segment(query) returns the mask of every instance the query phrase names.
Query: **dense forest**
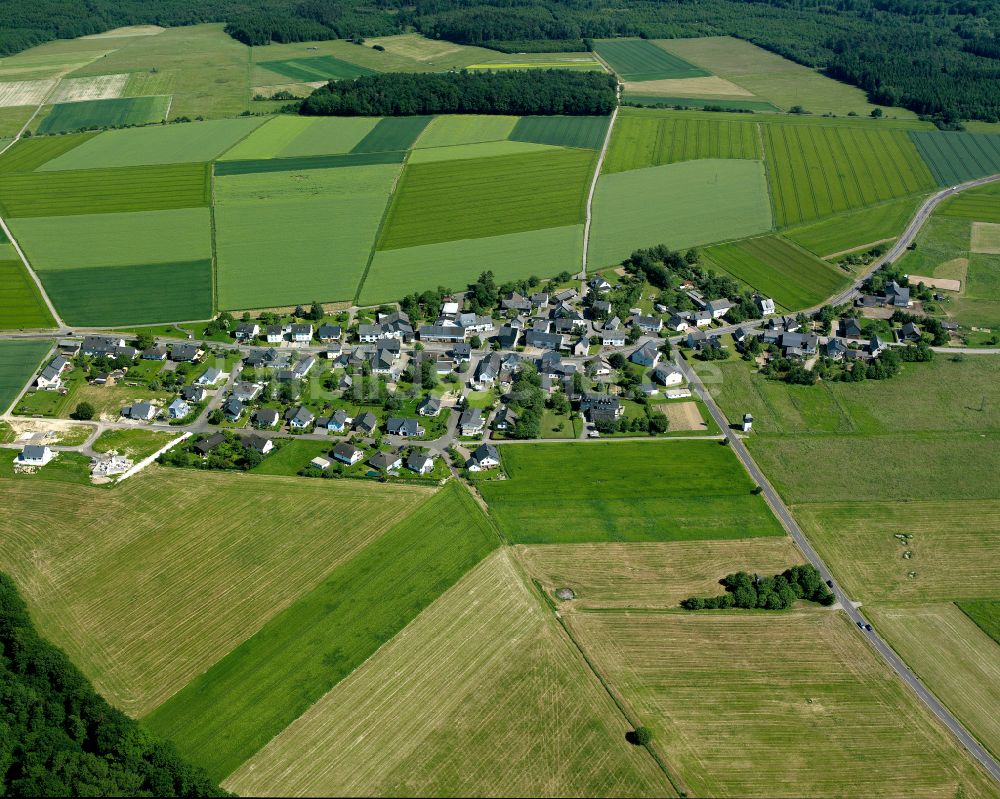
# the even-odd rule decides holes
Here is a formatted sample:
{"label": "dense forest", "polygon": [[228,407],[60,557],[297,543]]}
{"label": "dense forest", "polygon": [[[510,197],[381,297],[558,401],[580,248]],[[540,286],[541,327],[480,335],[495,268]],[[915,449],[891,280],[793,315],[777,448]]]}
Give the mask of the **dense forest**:
{"label": "dense forest", "polygon": [[229,796],[211,783],[203,772],[182,760],[171,745],[153,738],[136,723],[102,699],[62,651],[40,637],[11,578],[0,573],[0,795],[9,796]]}
{"label": "dense forest", "polygon": [[128,0],[39,0],[29,3],[17,0],[0,5],[0,53],[11,53],[52,38],[67,38],[139,22],[179,25],[211,20],[226,21],[229,34],[248,44],[382,35],[413,28],[433,37],[509,51],[586,49],[589,39],[618,36],[665,38],[723,34],[735,35],[866,90],[875,103],[901,105],[924,115],[1000,120],[1000,4],[993,0],[617,0],[406,0],[377,0],[363,7],[340,0]]}
{"label": "dense forest", "polygon": [[387,73],[361,77],[351,81],[333,81],[315,90],[300,106],[300,113],[307,115],[390,116],[454,113],[529,115],[606,115],[611,113],[616,103],[614,78],[602,73],[559,70],[534,70],[526,72]]}

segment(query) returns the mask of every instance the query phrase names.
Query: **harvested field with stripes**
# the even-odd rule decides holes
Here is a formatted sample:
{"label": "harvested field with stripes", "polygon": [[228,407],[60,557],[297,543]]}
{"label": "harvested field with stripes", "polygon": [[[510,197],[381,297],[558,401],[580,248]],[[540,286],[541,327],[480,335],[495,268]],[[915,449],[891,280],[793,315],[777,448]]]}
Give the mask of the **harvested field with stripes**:
{"label": "harvested field with stripes", "polygon": [[12,172],[31,172],[47,162],[71,150],[98,134],[92,132],[70,135],[20,139],[0,157],[0,174]]}
{"label": "harvested field with stripes", "polygon": [[567,618],[589,656],[642,723],[652,729],[654,746],[667,757],[694,796],[796,796],[830,797],[872,795],[908,797],[993,795],[995,786],[860,636],[845,615],[829,610],[810,609],[773,614],[728,612],[693,614],[649,612],[572,614]]}
{"label": "harvested field with stripes", "polygon": [[841,211],[927,191],[936,183],[907,135],[901,131],[876,129],[871,127],[836,127],[817,124],[808,126],[769,124],[764,126],[766,157],[774,203],[776,225],[783,226],[824,217]]}
{"label": "harvested field with stripes", "polygon": [[986,134],[939,131],[911,131],[910,135],[921,155],[928,165],[939,185],[945,186],[1000,172],[1000,134]]}
{"label": "harvested field with stripes", "polygon": [[121,97],[124,89],[129,78],[129,74],[113,74],[81,78],[64,78],[48,101],[54,103],[74,102],[88,100],[111,99]]}
{"label": "harvested field with stripes", "polygon": [[603,173],[612,173],[697,159],[726,158],[758,160],[762,158],[758,125],[748,122],[717,121],[670,116],[652,111],[623,110],[619,116],[603,167]]}
{"label": "harvested field with stripes", "polygon": [[294,722],[225,781],[225,787],[243,795],[436,795],[614,796],[675,795],[652,759],[641,749],[625,743],[626,722],[544,606],[528,586],[506,552],[494,553],[430,606],[395,638]]}
{"label": "harvested field with stripes", "polygon": [[[376,540],[429,496],[424,489],[345,481],[332,485],[292,479],[153,468],[131,478],[114,491],[55,483],[4,482],[0,501],[11,521],[0,543],[0,563],[18,584],[42,633],[66,650],[102,694],[129,713],[141,716],[157,706],[321,582],[327,575]],[[339,518],[345,523],[332,530],[328,519]],[[274,511],[261,517],[259,501]],[[248,490],[258,499],[247,504]]]}
{"label": "harvested field with stripes", "polygon": [[47,94],[55,87],[58,81],[54,79],[43,79],[41,80],[17,81],[0,82],[0,108],[27,106],[37,106],[45,99]]}

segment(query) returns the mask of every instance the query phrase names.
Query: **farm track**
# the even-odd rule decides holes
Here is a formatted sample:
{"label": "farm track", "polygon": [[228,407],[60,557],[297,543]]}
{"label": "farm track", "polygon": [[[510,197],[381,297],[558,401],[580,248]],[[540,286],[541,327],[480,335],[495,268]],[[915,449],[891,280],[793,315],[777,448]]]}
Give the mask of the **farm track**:
{"label": "farm track", "polygon": [[[584,238],[581,277],[582,283],[586,284],[588,263],[587,263],[592,221],[592,210],[594,197],[598,180],[600,176],[620,107],[617,104],[610,120],[602,147],[598,157],[587,198],[584,231]],[[620,83],[617,90],[620,94]]]}

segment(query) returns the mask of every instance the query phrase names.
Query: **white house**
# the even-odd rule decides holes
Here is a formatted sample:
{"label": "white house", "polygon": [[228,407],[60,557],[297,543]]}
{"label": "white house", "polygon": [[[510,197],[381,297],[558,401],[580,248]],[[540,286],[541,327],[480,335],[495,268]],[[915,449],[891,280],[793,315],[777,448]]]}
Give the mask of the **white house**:
{"label": "white house", "polygon": [[683,382],[683,375],[680,369],[674,366],[665,364],[660,364],[653,373],[656,379],[667,387],[677,385]]}
{"label": "white house", "polygon": [[45,465],[55,457],[55,452],[47,446],[41,445],[25,445],[17,457],[17,464],[23,466],[41,467]]}
{"label": "white house", "polygon": [[195,384],[202,386],[214,386],[224,377],[224,373],[218,368],[212,367],[207,370],[200,376],[196,379]]}
{"label": "white house", "polygon": [[169,417],[173,419],[179,419],[185,417],[190,413],[191,409],[190,405],[185,400],[178,398],[172,401],[167,409]]}
{"label": "white house", "polygon": [[346,442],[341,442],[336,445],[333,451],[333,455],[335,459],[346,464],[351,465],[355,464],[363,458],[364,452],[360,449]]}
{"label": "white house", "polygon": [[692,395],[691,389],[687,387],[683,387],[679,388],[670,388],[665,391],[665,397],[668,399],[673,399],[690,398]]}
{"label": "white house", "polygon": [[48,390],[59,390],[62,386],[61,374],[70,367],[70,363],[67,359],[60,355],[55,357],[39,374],[36,379],[36,385],[39,389]]}
{"label": "white house", "polygon": [[313,332],[313,325],[310,323],[298,323],[290,325],[290,332],[292,340],[297,343],[308,343],[312,340]]}
{"label": "white house", "polygon": [[764,297],[756,294],[754,298],[763,316],[771,315],[775,313],[775,301],[771,298]]}
{"label": "white house", "polygon": [[468,471],[475,472],[486,470],[497,467],[500,463],[500,458],[499,453],[496,447],[490,444],[483,444],[475,450],[467,463]]}

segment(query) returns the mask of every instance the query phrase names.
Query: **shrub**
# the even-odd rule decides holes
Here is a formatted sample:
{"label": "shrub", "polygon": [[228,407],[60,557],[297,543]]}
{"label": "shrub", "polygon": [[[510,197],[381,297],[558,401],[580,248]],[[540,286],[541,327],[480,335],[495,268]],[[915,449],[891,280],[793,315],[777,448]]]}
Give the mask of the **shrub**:
{"label": "shrub", "polygon": [[94,418],[95,411],[92,405],[88,402],[84,401],[79,403],[71,414],[71,418],[82,421],[91,420]]}

